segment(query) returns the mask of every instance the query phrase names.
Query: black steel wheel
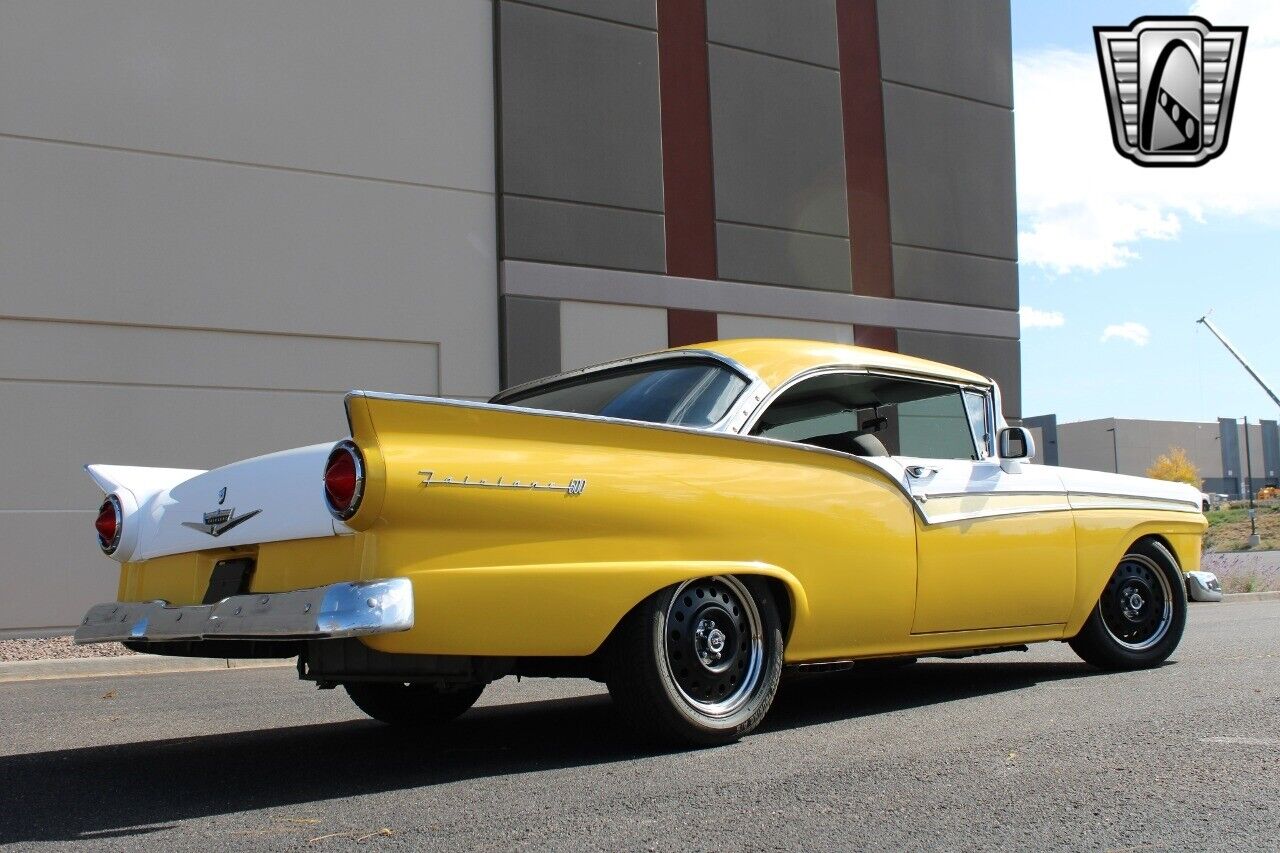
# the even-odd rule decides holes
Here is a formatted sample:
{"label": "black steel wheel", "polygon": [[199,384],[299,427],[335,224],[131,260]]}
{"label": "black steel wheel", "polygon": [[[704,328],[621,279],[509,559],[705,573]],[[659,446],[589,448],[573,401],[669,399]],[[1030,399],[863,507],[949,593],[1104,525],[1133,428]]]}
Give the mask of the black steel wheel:
{"label": "black steel wheel", "polygon": [[1070,641],[1073,648],[1085,661],[1106,669],[1133,669],[1157,665],[1167,659],[1179,642],[1185,625],[1187,605],[1185,586],[1176,559],[1168,549],[1156,541],[1146,540],[1132,546],[1114,570],[1079,635]]}
{"label": "black steel wheel", "polygon": [[453,720],[473,706],[485,688],[485,684],[440,685],[395,682],[350,682],[343,685],[354,703],[370,717],[394,726],[418,726],[443,723]]}
{"label": "black steel wheel", "polygon": [[760,579],[719,576],[687,581],[653,595],[628,615],[612,639],[608,685],[618,709],[633,729],[654,740],[702,745],[730,742],[753,730],[763,718],[774,697],[781,672],[783,641],[780,619],[766,583]]}

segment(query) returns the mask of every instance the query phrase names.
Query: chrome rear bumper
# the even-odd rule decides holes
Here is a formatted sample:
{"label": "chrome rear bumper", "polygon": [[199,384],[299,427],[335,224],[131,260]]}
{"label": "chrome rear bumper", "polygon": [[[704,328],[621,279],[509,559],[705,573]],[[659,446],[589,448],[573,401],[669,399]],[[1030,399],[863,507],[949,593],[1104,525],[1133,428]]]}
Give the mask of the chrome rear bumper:
{"label": "chrome rear bumper", "polygon": [[414,627],[413,585],[407,577],[365,582],[345,582],[326,586],[275,593],[262,593],[232,596],[210,605],[172,606],[163,601],[102,603],[91,608],[74,634],[75,644],[119,641],[176,641],[214,639],[287,640],[340,638],[403,631]]}

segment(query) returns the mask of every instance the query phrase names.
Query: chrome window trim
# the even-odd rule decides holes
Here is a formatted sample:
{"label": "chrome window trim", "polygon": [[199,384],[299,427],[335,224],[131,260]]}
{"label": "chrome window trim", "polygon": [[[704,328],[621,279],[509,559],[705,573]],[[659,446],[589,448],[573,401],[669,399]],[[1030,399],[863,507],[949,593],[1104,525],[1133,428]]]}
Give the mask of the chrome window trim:
{"label": "chrome window trim", "polygon": [[[756,438],[761,436],[749,436],[749,432],[772,403],[790,388],[803,381],[823,375],[842,374],[877,376],[921,382],[953,388],[960,394],[965,390],[979,391],[991,399],[990,386],[981,386],[971,383],[937,377],[933,374],[844,365],[826,365],[809,369],[797,374],[775,388],[759,403],[740,429],[744,436]],[[978,450],[973,438],[971,425],[966,428],[976,458]],[[984,458],[957,461],[985,461],[991,457]],[[967,409],[964,420],[969,424]],[[900,454],[898,458],[914,458]],[[801,444],[792,442],[783,442],[790,444]]]}
{"label": "chrome window trim", "polygon": [[[551,411],[504,402],[506,398],[535,389],[544,385],[551,385],[619,368],[668,360],[712,360],[736,373],[747,384],[720,419],[706,427],[688,427],[700,432],[709,431],[713,432],[736,431],[739,427],[739,419],[745,417],[750,410],[738,411],[744,400],[759,401],[767,391],[767,385],[758,375],[735,360],[717,352],[701,349],[684,349],[672,351],[667,350],[616,360],[544,377],[502,390],[487,401],[490,404],[545,413]],[[629,423],[652,423],[618,418],[610,418]],[[675,426],[667,424],[654,424],[660,426]],[[586,417],[606,417],[590,415]]]}

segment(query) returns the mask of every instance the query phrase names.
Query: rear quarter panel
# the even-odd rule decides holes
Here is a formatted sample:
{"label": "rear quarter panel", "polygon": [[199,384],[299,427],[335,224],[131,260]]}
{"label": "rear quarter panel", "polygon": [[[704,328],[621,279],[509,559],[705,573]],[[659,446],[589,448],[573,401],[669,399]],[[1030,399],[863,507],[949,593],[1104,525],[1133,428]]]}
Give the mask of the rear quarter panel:
{"label": "rear quarter panel", "polygon": [[[347,401],[354,437],[366,454],[370,494],[350,525],[368,533],[360,573],[365,577],[408,576],[414,581],[417,624],[410,632],[369,638],[368,645],[386,652],[500,655],[583,655],[594,651],[633,606],[657,589],[690,577],[723,573],[768,575],[786,585],[794,618],[786,655],[791,662],[846,656],[865,643],[909,636],[915,596],[915,536],[913,511],[906,497],[878,471],[842,456],[733,437],[434,401],[353,396]],[[586,481],[581,494],[443,484],[444,479],[512,483]]]}

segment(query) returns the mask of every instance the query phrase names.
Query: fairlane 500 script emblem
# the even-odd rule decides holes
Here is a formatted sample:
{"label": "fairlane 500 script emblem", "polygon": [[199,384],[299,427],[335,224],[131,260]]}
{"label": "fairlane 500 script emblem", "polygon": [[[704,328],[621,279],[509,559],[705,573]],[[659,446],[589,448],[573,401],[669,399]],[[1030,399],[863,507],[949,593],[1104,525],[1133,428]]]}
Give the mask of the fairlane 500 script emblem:
{"label": "fairlane 500 script emblem", "polygon": [[236,517],[234,507],[203,513],[203,524],[192,522],[182,522],[183,526],[205,533],[213,537],[218,537],[260,513],[262,509],[256,509]]}
{"label": "fairlane 500 script emblem", "polygon": [[518,481],[504,482],[504,478],[500,477],[494,482],[483,480],[470,480],[469,476],[464,476],[463,480],[457,481],[450,477],[436,479],[433,471],[425,470],[417,472],[424,477],[421,481],[423,486],[453,486],[508,489],[532,491],[555,491],[562,492],[569,496],[582,495],[587,483],[585,479],[571,479],[567,485],[559,485],[553,482],[540,483],[535,481],[527,482]]}

